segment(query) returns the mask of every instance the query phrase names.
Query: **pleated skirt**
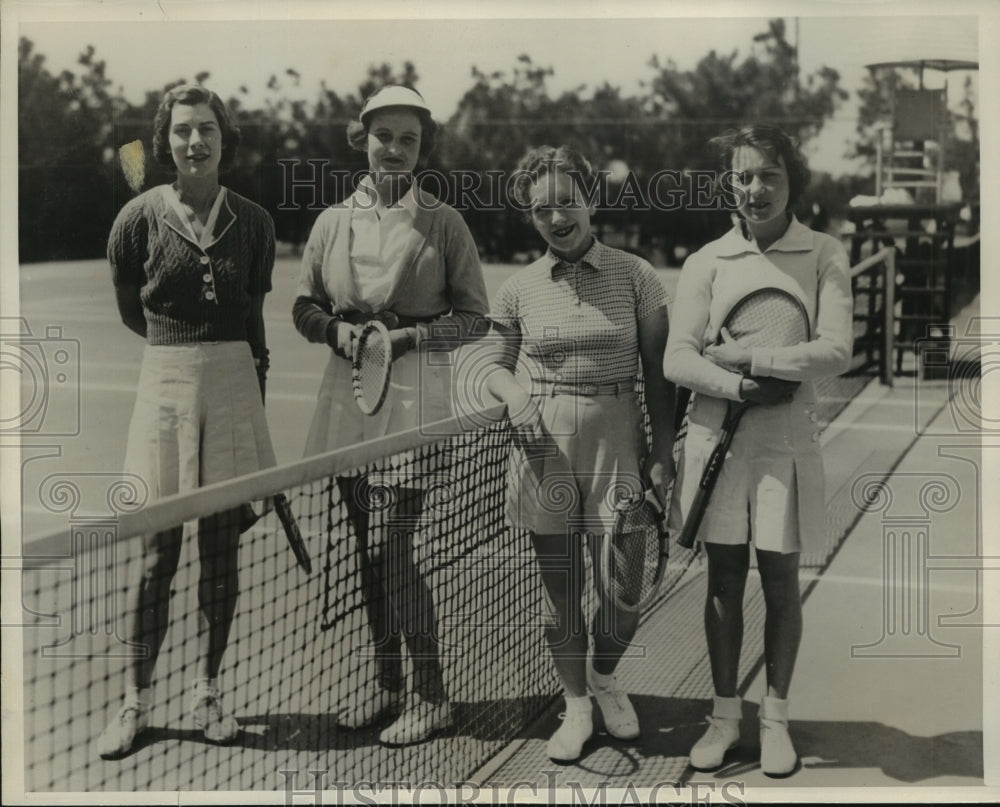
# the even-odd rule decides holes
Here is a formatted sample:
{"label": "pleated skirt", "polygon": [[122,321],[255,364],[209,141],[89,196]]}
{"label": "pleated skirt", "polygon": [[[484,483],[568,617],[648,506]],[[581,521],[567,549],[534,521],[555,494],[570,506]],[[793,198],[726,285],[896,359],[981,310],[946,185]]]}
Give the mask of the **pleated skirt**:
{"label": "pleated skirt", "polygon": [[153,500],[261,470],[276,465],[249,343],[229,342],[145,346],[136,401],[129,429],[124,471],[142,477]]}

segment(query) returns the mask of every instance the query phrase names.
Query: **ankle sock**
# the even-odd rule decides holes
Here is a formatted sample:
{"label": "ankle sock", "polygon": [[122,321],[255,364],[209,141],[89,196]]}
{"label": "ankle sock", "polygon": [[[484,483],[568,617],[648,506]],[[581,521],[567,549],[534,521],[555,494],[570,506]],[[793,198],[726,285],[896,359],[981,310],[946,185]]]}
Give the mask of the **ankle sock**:
{"label": "ankle sock", "polygon": [[131,686],[126,686],[125,695],[125,704],[136,705],[143,711],[147,711],[151,708],[152,696],[152,687],[139,687]]}
{"label": "ankle sock", "polygon": [[615,679],[614,673],[606,675],[597,672],[596,669],[591,669],[591,681],[595,687],[604,690],[610,689],[613,687]]}
{"label": "ankle sock", "polygon": [[565,696],[566,708],[567,713],[591,713],[591,701],[589,696],[571,697],[573,696]]}

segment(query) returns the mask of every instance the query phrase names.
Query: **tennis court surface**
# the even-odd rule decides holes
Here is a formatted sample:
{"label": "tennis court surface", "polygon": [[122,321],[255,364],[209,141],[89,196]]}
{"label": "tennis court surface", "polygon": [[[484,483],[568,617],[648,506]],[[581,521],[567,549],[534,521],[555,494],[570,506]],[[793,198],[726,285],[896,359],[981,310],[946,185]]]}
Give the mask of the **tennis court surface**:
{"label": "tennis court surface", "polygon": [[[25,790],[40,792],[259,791],[278,793],[360,782],[513,784],[524,781],[561,788],[691,783],[685,756],[709,707],[710,683],[701,626],[704,573],[698,558],[676,549],[661,596],[646,614],[633,653],[622,662],[621,677],[635,695],[644,730],[641,739],[624,745],[599,734],[580,763],[556,769],[544,755],[544,742],[557,725],[558,687],[539,627],[541,591],[527,538],[506,528],[503,512],[509,434],[504,419],[487,418],[433,435],[402,435],[294,464],[142,509],[126,481],[108,494],[115,518],[73,524],[67,535],[32,545],[22,580],[24,606],[36,629],[23,631]],[[954,383],[899,379],[891,392],[862,369],[825,390],[824,449],[828,475],[828,542],[823,552],[803,560],[806,634],[792,696],[793,736],[797,739],[803,767],[780,787],[982,783],[982,617],[975,614],[984,573],[975,569],[981,533],[967,528],[978,509],[979,456],[948,460],[939,447],[972,452],[949,412],[963,390]],[[312,576],[299,570],[274,513],[267,514],[242,540],[239,602],[221,681],[226,700],[244,729],[233,746],[206,744],[185,714],[196,639],[197,557],[183,556],[171,600],[171,625],[158,665],[151,727],[123,761],[100,760],[93,742],[120,701],[128,655],[116,617],[141,533],[278,492],[287,492],[313,559]],[[386,489],[416,478],[432,503],[413,530],[414,553],[434,595],[445,684],[455,709],[456,725],[427,743],[398,749],[383,748],[376,737],[388,721],[354,732],[337,727],[334,715],[372,695],[374,664],[352,531],[335,479],[362,472],[386,480]],[[941,474],[959,479],[957,504],[924,517],[923,554],[959,558],[931,578],[948,584],[926,591],[917,611],[896,591],[887,526],[896,513],[878,509],[878,490]],[[760,592],[749,586],[741,689],[748,699],[743,749],[720,771],[697,779],[771,786],[753,762],[755,702],[761,697]],[[940,704],[925,693],[950,693]],[[386,511],[373,502],[376,521]]]}

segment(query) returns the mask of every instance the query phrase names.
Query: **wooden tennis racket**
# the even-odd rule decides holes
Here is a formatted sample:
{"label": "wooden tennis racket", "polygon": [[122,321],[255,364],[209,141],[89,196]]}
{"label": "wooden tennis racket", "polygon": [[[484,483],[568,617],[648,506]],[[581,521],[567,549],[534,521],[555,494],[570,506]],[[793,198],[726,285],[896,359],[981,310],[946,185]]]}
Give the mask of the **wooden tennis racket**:
{"label": "wooden tennis racket", "polygon": [[614,524],[611,532],[602,537],[600,556],[602,587],[619,608],[629,611],[640,611],[654,599],[659,591],[666,569],[669,552],[669,541],[663,508],[652,489],[643,494],[624,501],[616,507]]}
{"label": "wooden tennis racket", "polygon": [[364,327],[354,345],[352,364],[352,382],[354,397],[359,408],[365,415],[373,415],[377,413],[385,400],[391,375],[392,351],[388,329],[380,320],[371,320]]}
{"label": "wooden tennis racket", "polygon": [[[798,298],[782,289],[767,287],[746,295],[730,310],[723,325],[734,339],[748,347],[787,347],[808,341],[810,337],[809,319],[804,306]],[[752,403],[746,401],[730,402],[722,426],[719,441],[710,456],[704,470],[689,513],[678,539],[678,544],[686,549],[693,546],[705,512],[740,420]],[[719,344],[722,339],[720,328]]]}
{"label": "wooden tennis racket", "polygon": [[[282,525],[287,541],[301,569],[311,575],[311,560],[295,518],[291,510],[290,504],[284,493],[277,493],[269,499]],[[247,503],[239,507],[239,529],[242,534],[252,528],[267,512],[267,507],[260,513],[256,512],[251,504]]]}
{"label": "wooden tennis racket", "polygon": [[307,574],[311,574],[312,568],[309,554],[288,500],[284,493],[279,493],[273,497],[274,508],[283,528],[290,547],[301,569]]}

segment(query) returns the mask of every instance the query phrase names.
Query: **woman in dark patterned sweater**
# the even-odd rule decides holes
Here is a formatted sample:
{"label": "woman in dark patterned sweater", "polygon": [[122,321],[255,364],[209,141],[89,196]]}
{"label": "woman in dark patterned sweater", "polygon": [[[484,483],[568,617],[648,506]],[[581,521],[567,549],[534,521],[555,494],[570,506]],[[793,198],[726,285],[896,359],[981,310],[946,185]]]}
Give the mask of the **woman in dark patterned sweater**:
{"label": "woman in dark patterned sweater", "polygon": [[[218,95],[199,86],[185,85],[166,92],[154,121],[153,153],[158,162],[176,169],[177,181],[150,189],[125,205],[113,225],[107,248],[122,322],[146,341],[135,408],[129,430],[125,470],[145,480],[152,500],[259,470],[275,464],[263,408],[267,355],[262,309],[265,294],[270,291],[274,254],[274,228],[270,216],[259,206],[219,185],[219,173],[232,163],[240,135]],[[196,726],[211,743],[232,742],[240,727],[223,708],[216,680],[232,622],[238,590],[238,548],[242,510],[236,509],[200,519],[198,534],[200,575],[198,590],[200,627],[190,709]],[[124,703],[97,742],[100,756],[113,759],[129,752],[138,733],[148,726],[154,665],[167,628],[170,587],[179,562],[183,530],[181,526],[144,537],[141,578],[128,589],[126,638],[149,652],[129,662]]]}

